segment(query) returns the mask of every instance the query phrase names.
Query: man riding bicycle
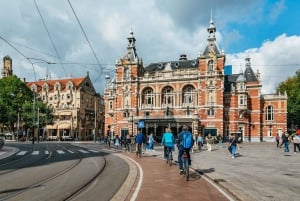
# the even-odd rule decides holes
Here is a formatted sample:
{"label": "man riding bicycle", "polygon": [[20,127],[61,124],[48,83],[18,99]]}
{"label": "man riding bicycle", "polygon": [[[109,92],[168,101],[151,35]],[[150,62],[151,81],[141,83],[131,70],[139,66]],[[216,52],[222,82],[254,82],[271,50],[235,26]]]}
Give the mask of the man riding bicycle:
{"label": "man riding bicycle", "polygon": [[178,162],[180,173],[183,173],[183,164],[182,157],[184,153],[185,152],[186,152],[189,160],[189,165],[191,165],[190,153],[190,149],[191,149],[194,143],[194,140],[191,132],[189,131],[187,126],[185,125],[184,124],[182,130],[179,135],[177,144],[178,150]]}
{"label": "man riding bicycle", "polygon": [[170,128],[166,128],[166,132],[163,135],[162,140],[162,144],[164,147],[164,159],[167,159],[167,150],[168,148],[172,150],[173,152],[174,150],[174,137],[172,133]]}

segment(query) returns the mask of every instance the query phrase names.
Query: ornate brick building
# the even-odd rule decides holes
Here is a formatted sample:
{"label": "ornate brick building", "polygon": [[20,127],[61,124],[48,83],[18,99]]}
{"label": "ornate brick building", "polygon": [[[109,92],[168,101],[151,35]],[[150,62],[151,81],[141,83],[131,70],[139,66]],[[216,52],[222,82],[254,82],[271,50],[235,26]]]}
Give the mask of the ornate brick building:
{"label": "ornate brick building", "polygon": [[41,80],[34,82],[26,82],[27,86],[34,92],[37,94],[37,98],[39,98],[54,110],[54,122],[50,125],[46,125],[44,135],[46,139],[54,140],[71,138],[81,140],[94,140],[94,133],[95,131],[95,140],[98,136],[103,135],[104,119],[104,101],[102,96],[96,92],[88,74],[86,75],[88,76],[76,78],[54,79]]}
{"label": "ornate brick building", "polygon": [[207,30],[208,34],[207,45],[203,52],[194,59],[188,59],[185,54],[180,55],[179,60],[157,62],[144,66],[142,60],[138,57],[135,44],[136,40],[132,32],[128,38],[128,44],[125,56],[117,60],[115,65],[116,71],[115,77],[107,82],[104,98],[105,102],[105,130],[108,135],[124,135],[128,133],[132,134],[136,133],[138,128],[142,128],[143,133],[152,133],[157,137],[161,136],[166,127],[170,127],[175,136],[180,132],[183,124],[188,125],[194,135],[211,133],[213,135],[221,134],[225,137],[232,133],[240,135],[243,140],[255,141],[270,140],[278,133],[286,131],[287,95],[265,95],[261,94],[262,86],[259,73],[254,73],[251,66],[250,59],[246,57],[245,70],[239,74],[230,74],[230,67],[225,66],[225,53],[218,48],[215,35],[216,29],[212,20]]}

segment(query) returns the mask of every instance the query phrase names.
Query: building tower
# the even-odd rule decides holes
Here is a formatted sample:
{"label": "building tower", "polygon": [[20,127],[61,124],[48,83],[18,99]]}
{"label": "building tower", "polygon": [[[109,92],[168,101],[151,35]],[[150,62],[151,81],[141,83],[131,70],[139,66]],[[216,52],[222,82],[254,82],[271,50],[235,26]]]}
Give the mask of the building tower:
{"label": "building tower", "polygon": [[2,76],[3,77],[8,77],[13,75],[12,64],[12,60],[8,55],[4,57],[3,60]]}

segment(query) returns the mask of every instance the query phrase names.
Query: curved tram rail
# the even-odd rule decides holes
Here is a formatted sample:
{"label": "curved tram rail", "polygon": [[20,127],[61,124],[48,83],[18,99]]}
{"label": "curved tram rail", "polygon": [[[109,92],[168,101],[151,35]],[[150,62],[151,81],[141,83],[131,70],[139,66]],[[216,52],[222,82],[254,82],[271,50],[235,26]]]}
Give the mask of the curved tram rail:
{"label": "curved tram rail", "polygon": [[[84,156],[82,153],[76,152],[78,159],[74,161],[71,165],[58,172],[40,180],[28,185],[26,185],[22,188],[8,189],[0,191],[0,199],[1,201],[13,199],[14,200],[24,200],[22,195],[30,194],[30,192],[35,190],[52,182],[53,183],[57,179],[64,176],[69,177],[65,175],[71,174],[71,171],[74,170],[81,165],[83,166],[82,161],[83,163]],[[73,199],[90,186],[93,181],[100,175],[105,168],[106,166],[106,159],[104,155],[101,157],[103,160],[103,166],[99,168],[97,172],[93,173],[93,175],[89,177],[89,179],[80,184],[68,191],[68,194],[63,195],[60,193],[59,199],[56,200],[63,200],[65,201]],[[22,167],[17,169],[4,172],[1,173],[0,176],[3,175],[8,174],[14,171],[17,171],[26,167]],[[18,160],[23,160],[28,158],[28,156],[27,156],[20,159]],[[44,159],[46,159],[44,158],[40,160],[39,161],[39,162]],[[37,161],[33,162],[36,163]],[[11,162],[12,163],[15,161]]]}

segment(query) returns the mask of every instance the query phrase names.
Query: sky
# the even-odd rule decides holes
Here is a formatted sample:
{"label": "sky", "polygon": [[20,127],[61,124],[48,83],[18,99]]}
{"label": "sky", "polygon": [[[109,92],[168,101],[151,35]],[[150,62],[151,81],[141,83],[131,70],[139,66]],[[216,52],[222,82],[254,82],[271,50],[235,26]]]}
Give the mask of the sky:
{"label": "sky", "polygon": [[300,2],[292,0],[253,0],[249,1],[229,0],[102,0],[0,0],[0,58],[9,55],[13,61],[13,73],[25,81],[35,81],[46,78],[57,79],[69,77],[85,77],[88,72],[97,92],[102,94],[105,87],[105,76],[114,77],[115,61],[126,54],[127,38],[132,30],[136,39],[136,48],[138,56],[143,60],[144,66],[154,62],[171,61],[178,60],[180,54],[187,54],[188,59],[195,59],[199,53],[203,53],[208,38],[207,28],[212,17],[217,30],[216,39],[220,50],[224,50],[226,57],[226,65],[233,65],[233,73],[238,73],[245,69],[245,58],[249,56],[254,72],[260,71],[263,86],[262,93],[267,94],[274,93],[279,83],[294,75],[300,68],[300,30],[299,25],[300,15],[298,11],[300,7]]}

